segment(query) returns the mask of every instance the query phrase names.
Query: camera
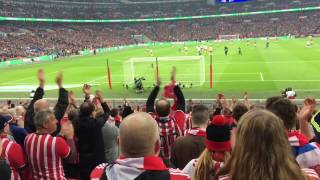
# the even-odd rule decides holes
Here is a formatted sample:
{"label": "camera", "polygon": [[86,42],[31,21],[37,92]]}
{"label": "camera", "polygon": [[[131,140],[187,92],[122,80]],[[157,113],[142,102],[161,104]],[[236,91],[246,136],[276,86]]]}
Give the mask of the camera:
{"label": "camera", "polygon": [[282,97],[290,99],[294,99],[297,95],[295,91],[290,87],[287,88],[283,90],[281,90]]}

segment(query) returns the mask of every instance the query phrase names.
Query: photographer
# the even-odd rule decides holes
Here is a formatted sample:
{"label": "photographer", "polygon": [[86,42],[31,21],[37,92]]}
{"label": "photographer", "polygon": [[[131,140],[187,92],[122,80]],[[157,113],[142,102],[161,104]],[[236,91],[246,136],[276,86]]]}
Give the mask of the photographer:
{"label": "photographer", "polygon": [[147,79],[143,78],[145,77],[142,77],[138,78],[134,78],[135,87],[137,95],[139,93],[145,92],[144,91],[144,89],[142,81]]}

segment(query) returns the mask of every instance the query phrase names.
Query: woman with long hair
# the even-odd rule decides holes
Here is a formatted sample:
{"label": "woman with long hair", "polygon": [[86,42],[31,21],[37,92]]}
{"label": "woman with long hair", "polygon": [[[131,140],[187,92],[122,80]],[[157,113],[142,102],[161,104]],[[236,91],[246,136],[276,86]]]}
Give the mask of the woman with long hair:
{"label": "woman with long hair", "polygon": [[206,142],[205,140],[206,147],[198,159],[194,159],[189,162],[183,170],[183,171],[191,176],[193,180],[207,180],[214,179],[217,173],[226,161],[230,156],[231,150],[231,144],[230,140],[231,132],[231,125],[234,121],[232,117],[225,116],[221,115],[216,115],[206,129]]}
{"label": "woman with long hair", "polygon": [[247,113],[242,117],[238,126],[235,145],[233,149],[232,154],[229,160],[218,174],[226,176],[220,176],[218,180],[320,180],[317,174],[314,170],[308,169],[301,169],[297,163],[290,148],[284,126],[281,120],[272,113],[264,110],[256,110]]}

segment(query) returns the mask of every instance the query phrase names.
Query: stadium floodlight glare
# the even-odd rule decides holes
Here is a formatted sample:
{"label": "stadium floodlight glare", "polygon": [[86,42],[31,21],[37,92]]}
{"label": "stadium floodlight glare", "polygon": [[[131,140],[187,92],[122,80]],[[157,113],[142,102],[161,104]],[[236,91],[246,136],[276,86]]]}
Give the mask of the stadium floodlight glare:
{"label": "stadium floodlight glare", "polygon": [[100,20],[96,20],[64,19],[59,19],[37,18],[33,18],[11,17],[6,17],[0,16],[0,21],[14,21],[35,22],[60,22],[81,23],[117,23],[138,22],[144,22],[165,21],[185,20],[198,19],[202,19],[213,18],[224,17],[241,16],[245,16],[263,14],[283,13],[290,12],[296,12],[307,11],[320,10],[320,6],[313,6],[315,7],[293,8],[288,9],[272,10],[259,11],[251,12],[234,13],[224,14],[205,15],[197,16],[189,16],[179,17],[159,18],[155,18],[133,19],[118,19]]}
{"label": "stadium floodlight glare", "polygon": [[206,80],[205,65],[205,58],[202,56],[174,56],[172,57],[134,57],[124,62],[123,63],[124,80],[124,84],[133,85],[134,81],[134,78],[139,78],[143,77],[146,79],[145,84],[151,87],[156,81],[156,67],[158,61],[159,75],[165,85],[170,82],[170,73],[173,65],[177,68],[177,82],[188,86],[192,85],[196,86],[200,86],[204,84]]}

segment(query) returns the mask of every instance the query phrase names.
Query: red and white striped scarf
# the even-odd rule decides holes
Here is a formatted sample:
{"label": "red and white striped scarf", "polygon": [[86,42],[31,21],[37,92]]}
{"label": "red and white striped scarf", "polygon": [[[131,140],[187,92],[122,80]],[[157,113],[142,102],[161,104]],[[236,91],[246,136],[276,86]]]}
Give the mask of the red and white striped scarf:
{"label": "red and white striped scarf", "polygon": [[107,179],[120,180],[124,177],[128,179],[135,179],[140,176],[147,171],[153,171],[154,174],[153,179],[156,180],[161,180],[158,178],[164,176],[157,176],[157,173],[160,173],[162,171],[168,171],[170,180],[190,180],[189,176],[178,170],[172,169],[167,168],[163,162],[161,158],[154,156],[146,156],[148,157],[134,158],[127,158],[121,157],[116,160],[114,164],[102,164],[98,166],[91,172],[90,179],[93,180],[100,180],[103,173],[107,173]]}

